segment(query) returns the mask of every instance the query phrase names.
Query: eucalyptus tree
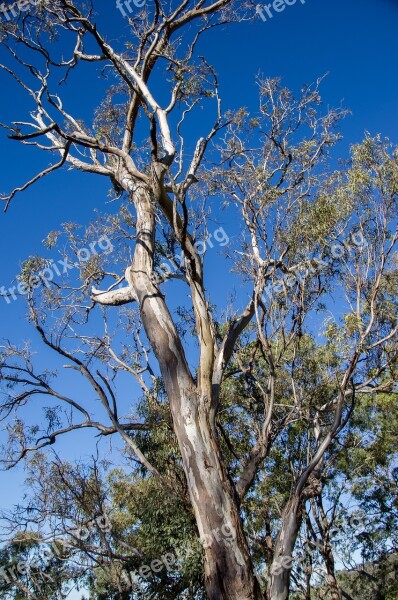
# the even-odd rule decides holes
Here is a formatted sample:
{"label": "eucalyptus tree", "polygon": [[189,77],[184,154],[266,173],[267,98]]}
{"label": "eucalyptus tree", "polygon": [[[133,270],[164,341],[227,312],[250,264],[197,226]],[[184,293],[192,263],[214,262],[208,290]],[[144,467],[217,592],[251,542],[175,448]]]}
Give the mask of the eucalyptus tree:
{"label": "eucalyptus tree", "polygon": [[[396,287],[396,256],[397,153],[384,140],[368,138],[353,150],[352,166],[344,172],[329,172],[328,151],[340,138],[336,125],[345,111],[323,110],[317,85],[304,87],[297,99],[276,80],[259,80],[260,110],[250,117],[245,109],[223,112],[216,72],[197,51],[203,35],[216,26],[252,18],[254,10],[249,4],[230,0],[165,2],[157,0],[129,17],[130,39],[114,41],[95,24],[93,8],[74,0],[50,0],[27,12],[16,22],[1,24],[2,47],[7,57],[0,68],[18,82],[32,104],[30,115],[7,125],[11,138],[58,159],[3,197],[6,209],[17,195],[63,166],[107,178],[118,196],[125,195],[134,211],[103,223],[119,251],[80,264],[82,282],[74,287],[38,286],[46,266],[37,256],[26,263],[20,282],[27,297],[31,322],[47,347],[88,384],[106,413],[99,421],[90,402],[75,399],[52,383],[52,371],[38,372],[30,349],[4,346],[0,366],[6,394],[3,409],[10,435],[5,462],[9,468],[28,454],[54,443],[60,435],[89,427],[104,437],[118,433],[145,470],[163,484],[166,494],[174,491],[166,463],[159,471],[140,447],[141,433],[152,426],[132,413],[123,418],[113,377],[124,370],[136,379],[149,403],[160,402],[160,384],[164,389],[178,446],[169,459],[181,461],[190,502],[204,553],[205,590],[209,599],[286,599],[289,594],[291,559],[302,520],[303,502],[317,493],[320,467],[353,413],[357,394],[373,394],[393,390],[397,340]],[[267,591],[258,582],[241,516],[248,493],[261,473],[276,436],[298,420],[307,433],[307,445],[292,460],[294,474],[273,552]],[[203,239],[210,245],[210,198],[220,198],[240,228],[225,263],[243,282],[248,301],[243,308],[238,300],[223,313],[212,304],[204,271]],[[255,406],[236,398],[233,407],[234,426],[246,426],[249,451],[236,456],[233,476],[228,470],[221,443],[221,389],[235,355],[246,342],[248,360],[237,369],[260,400]],[[95,86],[89,103],[97,107],[90,119],[69,111],[61,95],[53,92],[58,79],[73,87],[73,72],[88,69],[107,76],[105,98]],[[65,410],[48,406],[46,426],[28,426],[15,413],[36,397],[56,399]],[[186,134],[188,118],[196,119],[199,107],[207,106],[203,127],[209,123],[213,102],[215,117],[208,130],[196,141]],[[302,347],[325,358],[309,375],[305,370],[301,354]],[[123,346],[114,334],[113,306],[131,337]],[[177,310],[165,293],[172,286],[185,288],[183,306]],[[321,344],[313,329],[333,307],[337,303]],[[185,340],[187,327],[197,343],[199,359]],[[69,227],[72,255],[78,256],[73,227]],[[176,322],[176,314],[184,317],[185,326]],[[98,334],[99,316],[103,315],[103,327]],[[164,258],[174,267],[164,269]]]}

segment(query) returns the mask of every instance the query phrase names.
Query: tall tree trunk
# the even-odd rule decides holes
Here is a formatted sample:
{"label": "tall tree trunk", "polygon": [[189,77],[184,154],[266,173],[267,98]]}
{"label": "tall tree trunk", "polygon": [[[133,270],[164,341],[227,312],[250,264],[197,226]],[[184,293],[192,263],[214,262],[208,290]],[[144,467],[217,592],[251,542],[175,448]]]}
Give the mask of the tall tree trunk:
{"label": "tall tree trunk", "polygon": [[270,576],[268,590],[269,600],[288,600],[290,587],[290,579],[292,564],[292,557],[302,519],[302,509],[300,495],[294,495],[289,501],[283,512],[281,528],[275,546],[275,550],[273,560],[270,571]]}
{"label": "tall tree trunk", "polygon": [[205,584],[209,600],[261,600],[263,597],[256,579],[233,488],[223,465],[217,439],[209,419],[211,398],[200,394],[188,367],[181,342],[163,296],[153,281],[154,211],[148,192],[143,188],[137,188],[133,194],[137,212],[137,239],[133,264],[127,277],[138,302],[145,331],[159,363],[173,418],[174,426],[180,449],[192,504],[205,553]]}

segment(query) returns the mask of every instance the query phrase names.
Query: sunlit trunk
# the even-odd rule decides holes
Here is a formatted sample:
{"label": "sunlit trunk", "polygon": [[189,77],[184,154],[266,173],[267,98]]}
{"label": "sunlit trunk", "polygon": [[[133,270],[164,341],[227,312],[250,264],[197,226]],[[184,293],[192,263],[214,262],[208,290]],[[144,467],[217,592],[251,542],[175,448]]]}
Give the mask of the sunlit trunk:
{"label": "sunlit trunk", "polygon": [[138,301],[145,331],[159,363],[173,418],[174,426],[180,449],[192,504],[205,554],[205,585],[209,600],[259,600],[263,598],[254,572],[246,539],[243,529],[233,488],[223,465],[217,439],[209,421],[209,400],[201,397],[189,371],[181,342],[166,304],[162,295],[151,278],[154,237],[154,219],[153,208],[148,195],[142,188],[134,193],[137,212],[137,241],[133,264],[128,277]]}
{"label": "sunlit trunk", "polygon": [[205,551],[205,582],[207,594],[210,600],[234,599],[241,600],[262,598],[254,572],[231,483],[222,464],[217,442],[213,437],[206,415],[189,401],[183,403],[181,412],[174,415],[176,433],[179,440],[192,503],[200,535]]}

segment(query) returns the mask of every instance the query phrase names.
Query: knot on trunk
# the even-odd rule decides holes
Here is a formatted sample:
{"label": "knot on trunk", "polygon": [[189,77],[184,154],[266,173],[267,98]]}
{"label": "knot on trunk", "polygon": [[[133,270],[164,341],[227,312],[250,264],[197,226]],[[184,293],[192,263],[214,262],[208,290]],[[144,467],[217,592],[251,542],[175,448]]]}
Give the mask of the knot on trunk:
{"label": "knot on trunk", "polygon": [[322,483],[321,474],[317,471],[316,471],[310,475],[306,486],[303,491],[303,498],[308,499],[314,498],[318,496],[322,493],[323,484]]}

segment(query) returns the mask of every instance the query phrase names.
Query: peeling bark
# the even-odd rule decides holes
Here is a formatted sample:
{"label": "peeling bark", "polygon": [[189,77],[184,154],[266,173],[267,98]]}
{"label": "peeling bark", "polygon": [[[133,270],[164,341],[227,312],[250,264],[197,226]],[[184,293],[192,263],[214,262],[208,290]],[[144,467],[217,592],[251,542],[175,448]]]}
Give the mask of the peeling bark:
{"label": "peeling bark", "polygon": [[177,435],[179,439],[190,491],[191,500],[195,513],[201,540],[205,549],[205,581],[207,593],[210,600],[227,599],[258,599],[262,597],[254,572],[245,536],[242,527],[232,486],[221,462],[220,453],[217,442],[214,438],[207,416],[204,411],[184,403],[182,423],[177,425],[178,414],[175,419]]}

